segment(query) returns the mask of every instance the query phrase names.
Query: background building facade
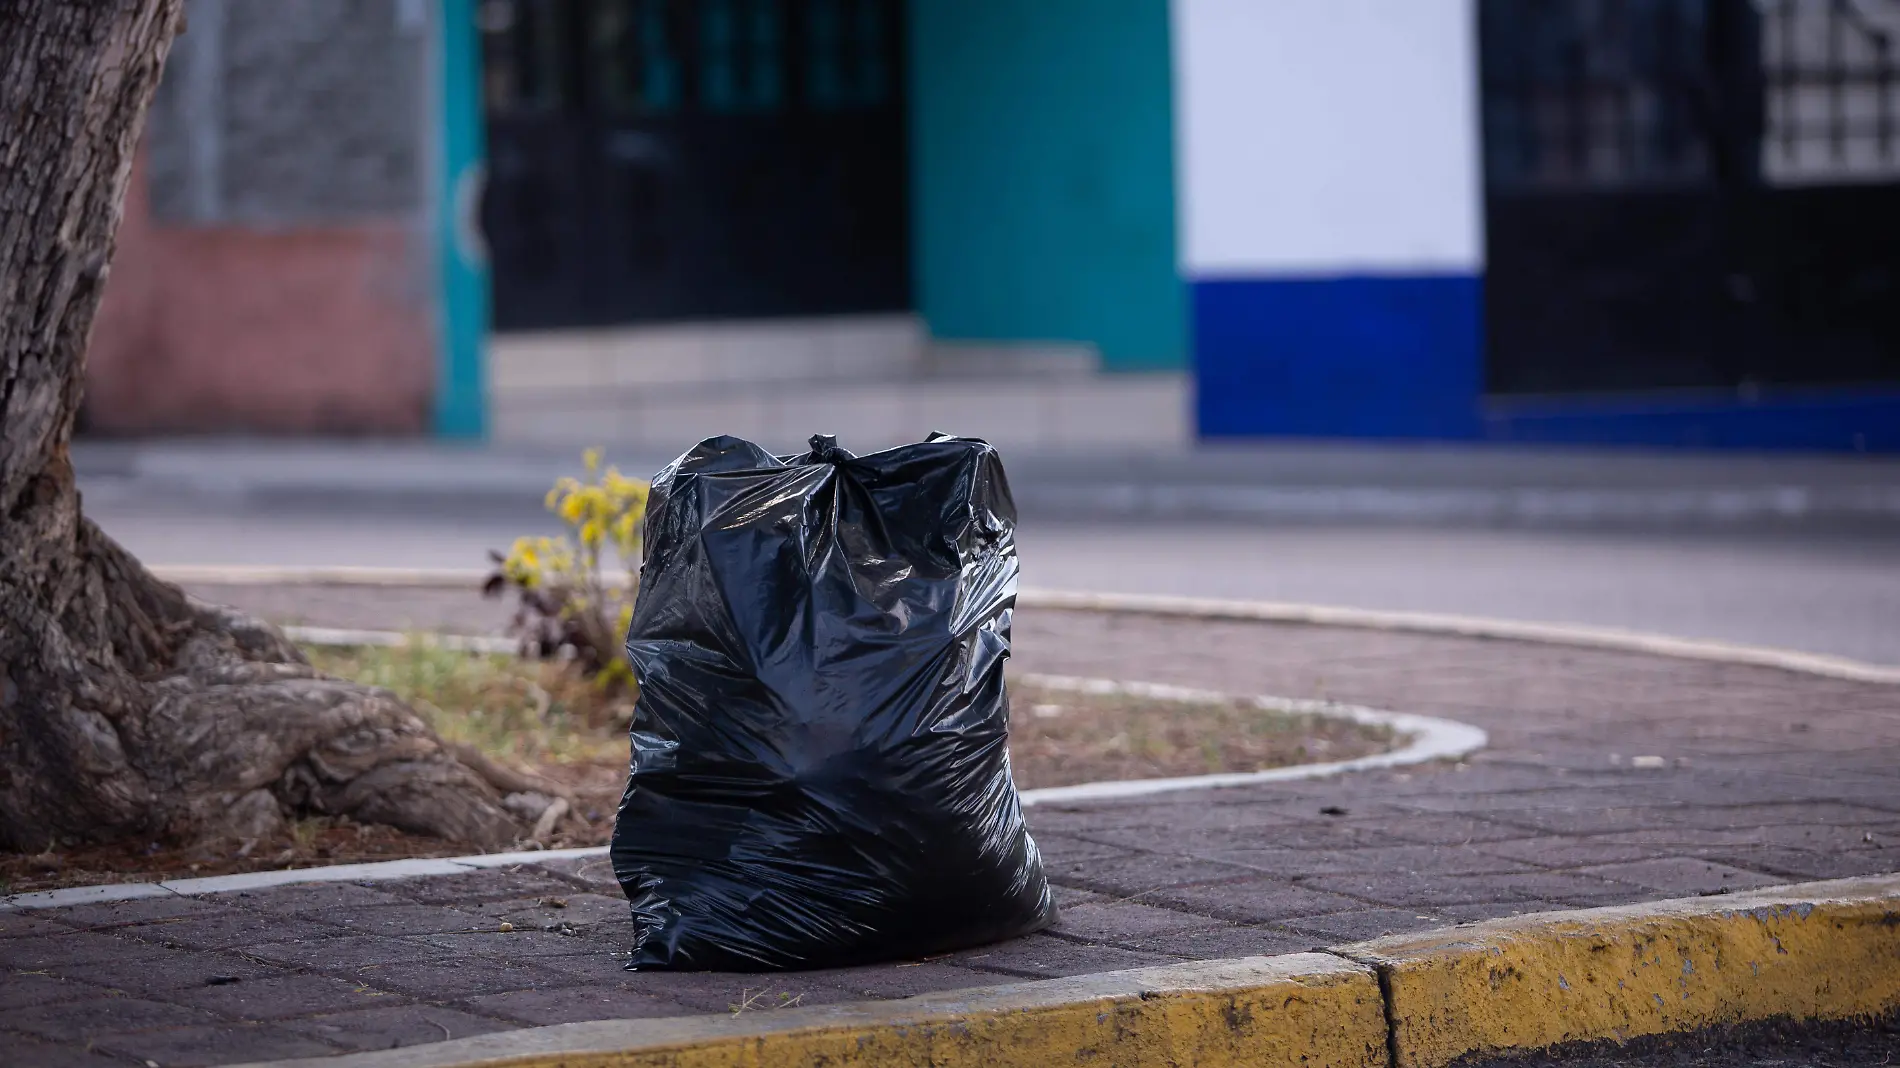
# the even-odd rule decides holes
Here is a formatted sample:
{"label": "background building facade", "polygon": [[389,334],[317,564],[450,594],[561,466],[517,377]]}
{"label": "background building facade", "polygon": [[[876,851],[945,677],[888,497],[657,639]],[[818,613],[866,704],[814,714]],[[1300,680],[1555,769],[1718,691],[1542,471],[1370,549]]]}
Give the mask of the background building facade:
{"label": "background building facade", "polygon": [[818,422],[898,438],[941,424],[1042,447],[1160,446],[1202,438],[1285,436],[1900,450],[1900,0],[481,0],[196,0],[154,112],[93,355],[91,420],[98,430],[433,431],[521,441],[684,440],[714,429],[781,437]]}

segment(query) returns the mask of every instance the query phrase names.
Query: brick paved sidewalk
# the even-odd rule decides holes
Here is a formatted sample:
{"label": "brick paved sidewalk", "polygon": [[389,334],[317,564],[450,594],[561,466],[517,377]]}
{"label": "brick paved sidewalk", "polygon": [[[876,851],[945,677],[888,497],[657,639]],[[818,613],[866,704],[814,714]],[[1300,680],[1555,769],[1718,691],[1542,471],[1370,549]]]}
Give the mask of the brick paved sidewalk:
{"label": "brick paved sidewalk", "polygon": [[[1030,612],[1018,616],[1017,660],[1025,670],[1187,684],[1236,692],[1315,696],[1460,719],[1489,729],[1494,745],[1465,765],[1030,811],[1066,911],[1054,932],[925,962],[780,976],[624,973],[616,960],[628,937],[624,908],[603,859],[371,885],[344,884],[0,914],[0,1047],[6,1064],[210,1064],[388,1046],[566,1020],[755,1011],[1221,956],[1288,951],[1523,911],[1604,904],[1900,869],[1900,690],[1757,669],[1529,644],[1320,628]],[[361,622],[314,612],[308,623]],[[292,597],[256,590],[238,600]]]}

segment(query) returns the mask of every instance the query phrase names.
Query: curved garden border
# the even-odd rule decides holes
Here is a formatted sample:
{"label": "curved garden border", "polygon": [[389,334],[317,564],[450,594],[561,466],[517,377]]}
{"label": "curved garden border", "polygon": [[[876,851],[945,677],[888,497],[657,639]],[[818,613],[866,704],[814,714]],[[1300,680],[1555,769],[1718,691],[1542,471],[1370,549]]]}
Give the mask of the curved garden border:
{"label": "curved garden border", "polygon": [[[1406,739],[1406,744],[1392,751],[1349,760],[1295,765],[1256,772],[1098,782],[1021,791],[1023,806],[1110,800],[1166,792],[1229,787],[1327,777],[1355,771],[1405,766],[1462,757],[1483,747],[1488,739],[1483,729],[1451,720],[1317,701],[1257,695],[1251,701],[1262,710],[1341,718],[1360,724],[1387,726]],[[157,882],[108,884],[32,892],[0,898],[0,911],[56,907],[171,895],[190,896],[302,883],[373,881],[452,874],[560,858],[578,858],[606,855],[607,846],[556,850],[538,850],[326,866]],[[1048,690],[1135,696],[1187,702],[1232,699],[1224,693],[1156,684],[1030,674],[1022,680]],[[296,641],[315,645],[396,647],[408,644],[412,637],[397,632],[285,626],[285,634]],[[502,638],[443,635],[429,638],[443,647],[485,653],[514,653],[517,643]]]}

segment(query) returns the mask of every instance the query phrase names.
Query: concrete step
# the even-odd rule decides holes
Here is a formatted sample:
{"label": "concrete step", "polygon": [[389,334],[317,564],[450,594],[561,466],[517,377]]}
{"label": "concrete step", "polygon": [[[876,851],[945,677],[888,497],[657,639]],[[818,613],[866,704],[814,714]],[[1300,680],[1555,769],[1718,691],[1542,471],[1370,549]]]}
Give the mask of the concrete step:
{"label": "concrete step", "polygon": [[495,396],[506,398],[586,390],[647,388],[709,384],[828,381],[897,378],[917,376],[1001,378],[1093,375],[1100,367],[1099,354],[1084,344],[951,342],[931,339],[915,314],[901,313],[623,327],[498,334],[488,342],[487,363],[489,386]]}
{"label": "concrete step", "polygon": [[887,375],[828,381],[690,383],[494,392],[492,399],[493,438],[497,443],[529,445],[598,444],[640,451],[678,451],[707,436],[732,433],[782,451],[798,450],[813,433],[835,434],[846,448],[861,452],[918,440],[934,431],[985,438],[1002,448],[1045,452],[1180,449],[1191,443],[1191,384],[1183,374],[1117,374],[955,377],[925,374]]}

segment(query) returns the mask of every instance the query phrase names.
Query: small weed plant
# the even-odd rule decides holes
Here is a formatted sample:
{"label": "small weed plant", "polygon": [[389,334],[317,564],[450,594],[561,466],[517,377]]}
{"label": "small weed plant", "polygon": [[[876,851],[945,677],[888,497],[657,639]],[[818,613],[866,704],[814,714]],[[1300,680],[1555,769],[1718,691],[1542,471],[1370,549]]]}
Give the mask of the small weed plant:
{"label": "small weed plant", "polygon": [[[563,478],[546,494],[545,505],[565,525],[566,533],[555,537],[518,537],[506,553],[491,552],[496,568],[483,586],[486,596],[501,596],[513,590],[519,599],[511,628],[527,657],[567,658],[604,688],[632,688],[633,676],[624,651],[624,639],[632,618],[649,485],[622,475],[615,467],[602,465],[600,451],[590,448],[584,455],[585,479]],[[617,564],[620,574],[608,574],[609,564]]]}

